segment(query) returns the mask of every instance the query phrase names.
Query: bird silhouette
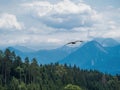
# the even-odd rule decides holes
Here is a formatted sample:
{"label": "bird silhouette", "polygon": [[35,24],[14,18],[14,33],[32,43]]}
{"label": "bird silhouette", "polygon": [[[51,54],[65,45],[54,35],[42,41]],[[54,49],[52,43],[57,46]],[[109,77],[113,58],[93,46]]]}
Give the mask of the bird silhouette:
{"label": "bird silhouette", "polygon": [[76,44],[78,42],[84,42],[82,40],[78,40],[76,41],[70,42],[65,45],[73,44]]}

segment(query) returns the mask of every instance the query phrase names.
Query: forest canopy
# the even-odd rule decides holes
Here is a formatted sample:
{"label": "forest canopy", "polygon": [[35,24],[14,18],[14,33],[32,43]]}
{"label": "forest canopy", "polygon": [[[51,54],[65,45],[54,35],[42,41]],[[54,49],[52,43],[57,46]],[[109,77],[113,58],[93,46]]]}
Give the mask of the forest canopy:
{"label": "forest canopy", "polygon": [[34,57],[31,61],[27,56],[23,61],[21,58],[21,57],[16,55],[15,52],[12,51],[12,52],[8,49],[7,49],[3,52],[4,51],[0,51],[0,90],[120,90],[120,76],[118,75],[114,76],[107,74],[105,74],[95,70],[83,70],[78,67],[65,64],[63,65],[58,64],[60,63],[53,63],[45,65],[40,64],[40,65],[38,64],[36,59]]}

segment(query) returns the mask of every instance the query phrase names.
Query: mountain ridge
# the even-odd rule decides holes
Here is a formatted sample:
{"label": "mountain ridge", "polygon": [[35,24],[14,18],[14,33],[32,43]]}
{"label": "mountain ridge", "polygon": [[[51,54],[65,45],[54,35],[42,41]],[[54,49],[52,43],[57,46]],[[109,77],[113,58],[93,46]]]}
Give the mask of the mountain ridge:
{"label": "mountain ridge", "polygon": [[31,58],[36,58],[38,60],[39,64],[46,64],[58,62],[62,64],[69,64],[79,66],[80,68],[87,69],[95,69],[99,70],[103,72],[114,73],[120,72],[120,65],[119,67],[120,59],[120,43],[119,45],[109,46],[108,47],[101,45],[102,44],[95,40],[91,40],[93,41],[86,42],[83,44],[77,47],[75,47],[63,46],[55,49],[47,50],[40,50],[32,52],[23,52],[19,50],[14,48],[15,47],[8,47],[11,51],[15,51],[16,54],[22,57],[23,61],[25,57],[29,57],[31,61],[33,59]]}
{"label": "mountain ridge", "polygon": [[69,55],[70,56],[65,57],[64,59],[60,61],[61,64],[65,64],[65,63],[69,64],[74,65],[74,64],[82,68],[87,69],[96,69],[101,71],[104,72],[113,73],[111,74],[115,73],[120,72],[120,68],[119,70],[120,67],[118,63],[120,63],[120,53],[119,54],[117,53],[118,54],[114,55],[116,53],[113,53],[113,56],[111,53],[116,51],[116,52],[120,52],[120,48],[120,44],[118,47],[116,45],[115,47],[119,48],[119,49],[116,49],[113,47],[112,51],[110,46],[109,48],[108,46],[107,50],[105,46],[104,48],[102,45],[95,41],[91,41],[87,43],[77,50]]}

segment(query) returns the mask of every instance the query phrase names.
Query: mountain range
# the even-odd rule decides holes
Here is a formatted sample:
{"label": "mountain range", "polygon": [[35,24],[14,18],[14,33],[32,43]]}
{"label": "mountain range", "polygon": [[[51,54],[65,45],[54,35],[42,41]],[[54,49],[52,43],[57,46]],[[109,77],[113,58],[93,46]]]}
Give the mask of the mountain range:
{"label": "mountain range", "polygon": [[62,64],[66,64],[75,65],[81,68],[82,69],[93,69],[98,70],[102,72],[113,74],[119,74],[120,72],[120,43],[113,39],[109,38],[97,38],[91,41],[86,42],[83,44],[76,47],[62,46],[62,47],[50,50],[40,50],[36,51],[32,49],[21,46],[13,47],[8,47],[11,51],[15,51],[16,54],[22,57],[23,60],[25,57],[29,57],[30,59],[30,60],[35,57],[38,61],[41,64],[45,64],[58,62]]}
{"label": "mountain range", "polygon": [[[30,57],[29,58],[31,61],[34,57],[35,58],[39,61],[37,62],[41,64],[46,64],[53,63],[57,62],[61,60],[77,49],[79,47],[73,47],[63,46],[59,48],[48,50],[43,50],[33,51],[32,49],[32,52],[31,49],[29,50],[28,48],[26,49],[21,50],[21,48],[18,50],[16,47],[12,46],[14,47],[9,47],[7,48],[11,51],[13,51],[17,54],[16,55],[22,56],[20,57],[24,60],[26,57]],[[26,51],[27,49],[28,51]],[[30,53],[29,51],[30,51],[31,51]]]}

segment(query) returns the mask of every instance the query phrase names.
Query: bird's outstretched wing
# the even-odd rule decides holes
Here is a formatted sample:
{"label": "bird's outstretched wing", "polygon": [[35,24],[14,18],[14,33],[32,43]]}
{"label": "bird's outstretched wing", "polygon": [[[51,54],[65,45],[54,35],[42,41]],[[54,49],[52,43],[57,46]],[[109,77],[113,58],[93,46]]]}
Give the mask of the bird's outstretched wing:
{"label": "bird's outstretched wing", "polygon": [[82,40],[78,40],[76,41],[70,42],[64,45],[75,44],[78,42],[84,42]]}
{"label": "bird's outstretched wing", "polygon": [[76,40],[78,41],[73,41],[76,42],[85,42],[81,40]]}

